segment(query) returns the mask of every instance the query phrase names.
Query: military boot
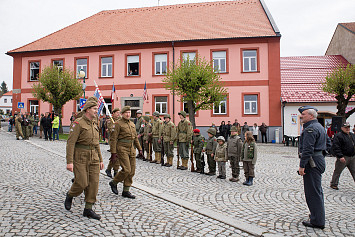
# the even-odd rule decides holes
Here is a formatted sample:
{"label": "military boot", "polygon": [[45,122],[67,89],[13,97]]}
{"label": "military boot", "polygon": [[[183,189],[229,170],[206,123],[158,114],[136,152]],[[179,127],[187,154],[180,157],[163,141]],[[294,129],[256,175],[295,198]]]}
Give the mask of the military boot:
{"label": "military boot", "polygon": [[108,177],[112,178],[112,175],[111,170],[106,169],[105,171]]}
{"label": "military boot", "polygon": [[70,197],[68,193],[66,195],[65,204],[64,202],[65,208],[66,210],[70,210],[71,209],[73,197]]}
{"label": "military boot", "polygon": [[117,184],[114,184],[113,181],[110,181],[109,184],[113,193],[117,195],[118,195]]}
{"label": "military boot", "polygon": [[239,180],[239,178],[237,177],[233,177],[229,179],[229,181],[234,182],[238,182]]}
{"label": "military boot", "polygon": [[252,186],[253,184],[253,178],[255,177],[249,177],[249,180],[247,184],[245,185],[249,186]]}
{"label": "military boot", "polygon": [[188,163],[187,165],[188,162],[188,159],[182,159],[182,167],[179,169],[183,170],[187,170]]}
{"label": "military boot", "polygon": [[161,160],[161,153],[157,153],[156,156],[156,162],[154,163],[159,164],[160,164]]}
{"label": "military boot", "polygon": [[155,153],[154,155],[154,159],[149,162],[151,163],[156,163],[158,154],[159,153]]}
{"label": "military boot", "polygon": [[249,177],[246,177],[246,179],[243,183],[243,185],[247,185],[247,184],[249,181]]}
{"label": "military boot", "polygon": [[128,191],[123,191],[122,194],[123,197],[126,197],[131,199],[135,199],[135,196],[133,195]]}
{"label": "military boot", "polygon": [[86,209],[85,207],[83,214],[84,217],[92,218],[93,219],[100,220],[101,218],[101,216],[97,214],[91,209]]}

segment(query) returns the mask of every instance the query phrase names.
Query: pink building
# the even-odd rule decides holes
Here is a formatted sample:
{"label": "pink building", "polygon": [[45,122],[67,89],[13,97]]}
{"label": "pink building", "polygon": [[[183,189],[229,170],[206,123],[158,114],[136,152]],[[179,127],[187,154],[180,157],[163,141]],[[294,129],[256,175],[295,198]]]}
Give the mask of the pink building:
{"label": "pink building", "polygon": [[[164,89],[162,80],[167,69],[172,63],[188,56],[192,59],[197,54],[214,61],[214,66],[219,69],[225,86],[228,90],[225,100],[211,111],[199,111],[196,115],[196,122],[199,127],[210,126],[212,122],[218,126],[222,120],[233,122],[237,118],[240,123],[257,124],[264,122],[274,128],[281,127],[281,119],[280,34],[263,0],[242,0],[178,5],[133,9],[103,11],[22,47],[7,52],[14,60],[13,77],[14,96],[13,110],[18,111],[16,102],[24,102],[26,110],[41,113],[51,110],[51,105],[35,99],[31,93],[31,85],[37,81],[37,75],[43,67],[53,64],[72,69],[76,73],[82,68],[86,73],[86,97],[93,96],[95,79],[103,95],[112,108],[130,105],[134,112],[141,108],[144,114],[151,114],[155,111],[172,114],[175,122],[179,121],[177,113],[184,108],[184,104],[175,96]],[[70,114],[78,109],[78,101],[69,101],[63,108],[63,125],[69,125]],[[144,83],[147,83],[148,100],[142,101]],[[113,83],[116,89],[116,96],[111,106],[111,92]]]}

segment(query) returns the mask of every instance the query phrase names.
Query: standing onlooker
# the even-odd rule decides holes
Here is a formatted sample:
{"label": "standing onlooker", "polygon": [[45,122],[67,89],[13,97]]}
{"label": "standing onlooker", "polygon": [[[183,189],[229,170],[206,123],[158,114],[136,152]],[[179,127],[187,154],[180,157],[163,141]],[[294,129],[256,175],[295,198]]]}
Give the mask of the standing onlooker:
{"label": "standing onlooker", "polygon": [[219,136],[223,136],[226,140],[227,134],[227,128],[225,124],[225,121],[222,121],[220,126],[219,127]]}
{"label": "standing onlooker", "polygon": [[253,128],[252,126],[252,131],[255,142],[257,142],[258,138],[259,127],[258,127],[257,123],[254,123]]}
{"label": "standing onlooker", "polygon": [[298,109],[301,114],[300,119],[303,124],[303,130],[300,137],[299,148],[300,160],[299,173],[303,178],[305,197],[310,213],[309,217],[310,217],[309,221],[303,221],[302,224],[308,227],[324,229],[325,221],[325,216],[324,199],[322,185],[322,175],[325,170],[325,161],[323,153],[327,147],[327,136],[324,127],[318,122],[317,118],[318,114],[316,108],[306,105],[308,106],[303,106]]}
{"label": "standing onlooker", "polygon": [[36,135],[37,135],[38,125],[39,120],[37,115],[38,114],[34,113],[33,118],[33,131],[32,133]]}
{"label": "standing onlooker", "polygon": [[218,144],[217,145],[214,158],[217,163],[218,167],[219,176],[217,176],[217,178],[224,179],[226,179],[226,163],[228,159],[227,154],[227,144],[225,143],[225,139],[223,136],[219,136],[217,139]]}
{"label": "standing onlooker", "polygon": [[265,139],[265,143],[267,143],[267,134],[266,136],[267,132],[268,126],[263,122],[261,126],[259,127],[260,133],[261,131],[262,143],[264,143],[264,139]]}
{"label": "standing onlooker", "polygon": [[251,131],[247,131],[245,134],[245,140],[242,147],[241,156],[243,163],[244,173],[246,180],[243,184],[249,186],[253,185],[253,180],[255,176],[255,166],[257,159],[257,147],[253,136]]}
{"label": "standing onlooker", "polygon": [[212,123],[211,127],[209,127],[215,129],[217,135],[218,131],[218,130],[215,124],[216,123]]}
{"label": "standing onlooker", "polygon": [[231,135],[227,142],[227,150],[228,160],[230,161],[230,165],[232,170],[232,178],[228,179],[232,182],[236,182],[239,181],[240,169],[239,163],[240,161],[241,152],[242,146],[242,142],[241,138],[237,135],[238,132],[236,127],[232,126],[230,132],[231,130]]}
{"label": "standing onlooker", "polygon": [[55,113],[54,116],[54,120],[52,121],[53,137],[53,141],[55,140],[59,140],[59,117],[57,113]]}
{"label": "standing onlooker", "polygon": [[8,128],[8,132],[12,132],[12,128],[14,124],[13,121],[13,116],[10,116],[10,118],[8,122],[8,126],[9,124]]}
{"label": "standing onlooker", "polygon": [[228,121],[226,126],[227,130],[227,134],[226,141],[227,141],[231,134],[230,130],[232,126],[231,122],[229,121]]}
{"label": "standing onlooker", "polygon": [[44,132],[45,140],[52,140],[52,120],[50,116],[50,113],[48,112],[46,112],[44,117],[41,120]]}
{"label": "standing onlooker", "polygon": [[234,125],[237,129],[237,135],[241,137],[242,137],[241,132],[241,128],[240,124],[236,118],[235,121],[233,124],[233,127]]}
{"label": "standing onlooker", "polygon": [[332,129],[332,124],[330,124],[327,130],[327,134],[330,139],[333,140],[333,138],[335,134],[334,130],[333,132]]}
{"label": "standing onlooker", "polygon": [[248,122],[245,122],[242,128],[242,138],[241,136],[242,140],[245,140],[245,134],[248,130],[249,132],[249,127],[247,123]]}
{"label": "standing onlooker", "polygon": [[40,121],[39,119],[40,125],[40,140],[42,138],[43,130],[44,130],[43,127],[42,120],[44,116],[43,112],[41,115]]}
{"label": "standing onlooker", "polygon": [[101,133],[101,140],[104,141],[106,140],[106,130],[105,126],[106,122],[106,116],[105,114],[101,117],[99,126]]}
{"label": "standing onlooker", "polygon": [[341,128],[341,132],[337,133],[334,138],[333,143],[332,149],[334,154],[337,158],[333,175],[330,185],[331,188],[338,190],[338,185],[340,176],[343,170],[344,170],[346,166],[349,170],[355,182],[355,135],[350,132],[350,123],[344,123]]}

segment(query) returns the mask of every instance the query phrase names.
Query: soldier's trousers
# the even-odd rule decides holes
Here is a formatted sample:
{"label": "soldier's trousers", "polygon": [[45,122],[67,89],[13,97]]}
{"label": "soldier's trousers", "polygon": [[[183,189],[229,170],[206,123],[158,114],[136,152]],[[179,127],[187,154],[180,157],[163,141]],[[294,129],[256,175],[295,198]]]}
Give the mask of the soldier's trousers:
{"label": "soldier's trousers", "polygon": [[322,179],[322,174],[325,170],[325,163],[324,158],[322,158],[323,162],[319,162],[319,157],[313,157],[317,167],[312,168],[308,163],[305,168],[305,174],[303,177],[306,202],[310,212],[310,222],[315,225],[321,226],[325,226],[325,215],[324,200],[323,191],[321,183]]}
{"label": "soldier's trousers", "polygon": [[161,148],[162,144],[158,142],[159,138],[157,137],[153,137],[153,142],[152,140],[153,145],[153,149],[155,153],[159,153],[161,152]]}
{"label": "soldier's trousers", "polygon": [[201,157],[202,159],[202,154],[200,153],[194,153],[194,155],[196,163],[196,169],[199,171],[203,170],[202,169],[202,161]]}
{"label": "soldier's trousers", "polygon": [[119,168],[119,161],[117,160],[114,162],[113,162],[110,160],[108,164],[107,169],[111,171],[111,169],[115,170],[116,172]]}
{"label": "soldier's trousers", "polygon": [[253,162],[251,161],[243,161],[243,164],[244,174],[246,178],[251,177],[255,177],[255,171],[254,173],[255,168],[255,165],[251,163]]}
{"label": "soldier's trousers", "polygon": [[224,161],[219,161],[217,162],[218,166],[218,171],[220,176],[226,177],[226,162]]}
{"label": "soldier's trousers", "polygon": [[229,157],[231,167],[232,171],[232,177],[234,178],[238,178],[240,174],[240,170],[239,161],[236,157]]}
{"label": "soldier's trousers", "polygon": [[350,157],[344,156],[344,157],[346,161],[347,162],[343,163],[338,159],[336,160],[335,167],[331,182],[330,184],[333,186],[338,186],[340,176],[343,170],[347,167],[349,170],[355,182],[355,156]]}
{"label": "soldier's trousers", "polygon": [[28,139],[30,134],[29,133],[29,127],[27,126],[22,126],[22,132],[24,136],[24,139]]}
{"label": "soldier's trousers", "polygon": [[132,143],[130,147],[127,147],[127,143],[117,143],[117,151],[118,159],[119,163],[122,168],[116,175],[113,180],[117,183],[124,181],[123,182],[124,187],[129,187],[132,185],[133,181],[133,177],[135,174],[136,163],[135,152],[136,154],[135,149],[133,144]]}
{"label": "soldier's trousers", "polygon": [[211,154],[207,154],[207,161],[210,174],[211,173],[215,173],[216,171],[216,162],[212,156],[211,158]]}
{"label": "soldier's trousers", "polygon": [[85,196],[85,201],[89,203],[95,203],[99,185],[100,163],[98,155],[95,150],[88,150],[77,148],[75,148],[73,167],[74,175],[74,182],[71,187],[69,191],[69,196],[74,197],[79,196],[84,190]]}
{"label": "soldier's trousers", "polygon": [[169,143],[171,142],[165,142],[163,143],[164,149],[164,155],[166,155],[166,157],[173,157],[174,155],[173,151],[174,147],[174,145],[172,144]]}
{"label": "soldier's trousers", "polygon": [[179,142],[179,154],[181,158],[183,158],[188,159],[189,157],[189,153],[188,151],[189,147],[188,143],[184,142]]}
{"label": "soldier's trousers", "polygon": [[147,157],[145,158],[150,159],[150,154],[151,156],[150,152],[152,151],[149,150],[150,144],[150,142],[146,143],[146,141],[144,141],[144,150],[147,154]]}
{"label": "soldier's trousers", "polygon": [[19,138],[20,135],[23,139],[24,138],[24,134],[23,136],[21,125],[20,126],[16,126],[16,138]]}

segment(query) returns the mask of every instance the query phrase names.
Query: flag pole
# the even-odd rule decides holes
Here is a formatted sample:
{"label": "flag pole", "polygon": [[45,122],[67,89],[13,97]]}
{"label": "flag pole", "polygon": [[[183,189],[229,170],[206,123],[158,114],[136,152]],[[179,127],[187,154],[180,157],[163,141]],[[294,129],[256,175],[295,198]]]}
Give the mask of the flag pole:
{"label": "flag pole", "polygon": [[[104,99],[103,99],[104,105],[106,109],[106,112],[108,112],[108,114],[112,122],[114,123],[114,121],[110,112],[106,103]],[[99,89],[97,84],[96,83],[95,79],[94,81],[95,87]],[[104,98],[103,97],[100,90],[98,90],[98,91],[100,95],[100,97],[101,97]]]}

